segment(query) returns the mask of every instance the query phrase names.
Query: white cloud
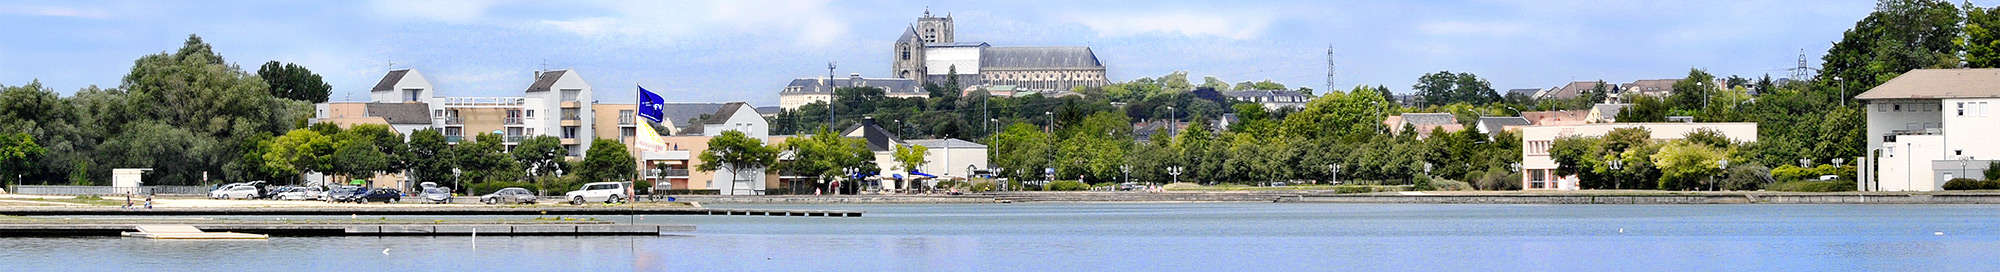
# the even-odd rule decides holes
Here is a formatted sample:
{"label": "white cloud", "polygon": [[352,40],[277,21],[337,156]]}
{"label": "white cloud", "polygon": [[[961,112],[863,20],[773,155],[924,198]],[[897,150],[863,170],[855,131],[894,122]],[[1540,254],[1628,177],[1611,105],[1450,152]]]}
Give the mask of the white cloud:
{"label": "white cloud", "polygon": [[1418,26],[1418,30],[1426,34],[1437,35],[1471,35],[1494,36],[1512,36],[1524,33],[1530,28],[1527,24],[1516,22],[1477,22],[1455,21],[1424,22]]}
{"label": "white cloud", "polygon": [[1274,22],[1274,17],[1245,12],[1235,13],[1200,12],[1189,10],[1179,11],[1140,12],[1123,14],[1105,14],[1099,13],[1068,15],[1070,21],[1081,24],[1096,32],[1101,36],[1113,37],[1151,35],[1164,34],[1191,37],[1202,37],[1209,36],[1240,40],[1258,37]]}
{"label": "white cloud", "polygon": [[110,17],[108,13],[102,10],[96,9],[83,9],[67,7],[39,6],[0,6],[0,14],[10,14],[36,16],[59,17],[84,18],[89,19],[104,19]]}
{"label": "white cloud", "polygon": [[693,39],[699,36],[743,35],[788,37],[796,42],[816,47],[832,45],[845,38],[850,24],[835,16],[834,8],[827,1],[813,0],[777,2],[737,2],[733,1],[694,3],[670,2],[586,2],[581,4],[602,10],[611,15],[537,21],[540,27],[590,38],[632,40],[644,43],[665,43]]}
{"label": "white cloud", "polygon": [[485,18],[488,10],[498,2],[492,1],[470,0],[375,0],[369,2],[369,7],[378,14],[394,18],[424,20],[429,20],[460,24],[477,22]]}

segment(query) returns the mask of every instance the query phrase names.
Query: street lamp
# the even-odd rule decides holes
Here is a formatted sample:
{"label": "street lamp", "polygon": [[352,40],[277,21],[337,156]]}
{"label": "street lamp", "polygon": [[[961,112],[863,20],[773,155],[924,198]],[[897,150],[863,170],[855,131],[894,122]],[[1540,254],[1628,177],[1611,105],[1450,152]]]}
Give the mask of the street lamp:
{"label": "street lamp", "polygon": [[1129,175],[1131,171],[1131,166],[1129,165],[1121,165],[1120,167],[1121,171],[1124,175],[1124,182],[1129,184],[1130,180],[1130,179]]}
{"label": "street lamp", "polygon": [[1845,106],[1845,102],[1847,99],[1845,93],[1845,86],[1844,79],[1838,76],[1837,75],[1834,79],[1840,83],[1841,96],[1837,98],[1841,101],[1841,106]]}
{"label": "street lamp", "polygon": [[1622,160],[1613,160],[1609,162],[1610,169],[1614,171],[1612,180],[1614,184],[1614,189],[1622,189],[1622,182],[1616,172],[1620,172],[1622,169]]}
{"label": "street lamp", "polygon": [[[1719,174],[1726,174],[1728,164],[1728,160],[1724,159],[1718,161],[1718,169],[1721,173]],[[1711,191],[1715,191],[1719,190],[1719,189],[1711,177]]]}
{"label": "street lamp", "polygon": [[1339,185],[1338,176],[1338,164],[1326,164],[1330,171],[1329,178],[1329,185]]}
{"label": "street lamp", "polygon": [[1170,125],[1168,126],[1170,137],[1176,133],[1176,128],[1178,125],[1177,112],[1173,106],[1166,106],[1170,114]]}
{"label": "street lamp", "polygon": [[1172,166],[1167,168],[1168,172],[1173,178],[1173,183],[1178,183],[1178,176],[1183,173],[1183,167],[1179,166]]}

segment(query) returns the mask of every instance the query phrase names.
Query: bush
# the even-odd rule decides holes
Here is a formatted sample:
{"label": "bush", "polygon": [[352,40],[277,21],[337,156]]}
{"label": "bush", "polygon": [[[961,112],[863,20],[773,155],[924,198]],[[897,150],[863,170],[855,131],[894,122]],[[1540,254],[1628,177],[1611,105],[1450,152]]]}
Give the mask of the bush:
{"label": "bush", "polygon": [[1520,174],[1503,171],[1489,171],[1479,178],[1474,180],[1478,189],[1485,190],[1520,190],[1522,180]]}
{"label": "bush", "polygon": [[1839,192],[1856,191],[1856,184],[1852,181],[1836,180],[1834,181],[1796,181],[1775,183],[1769,187],[1769,190],[1776,191],[1801,192]]}
{"label": "bush", "polygon": [[1770,170],[1759,165],[1751,164],[1749,165],[1731,166],[1725,177],[1720,184],[1724,190],[1752,191],[1762,189],[1763,186],[1771,182]]}
{"label": "bush", "polygon": [[1430,183],[1434,190],[1439,191],[1467,191],[1474,190],[1471,184],[1466,182],[1446,179],[1439,179],[1433,180]]}
{"label": "bush", "polygon": [[1072,180],[1063,180],[1059,181],[1055,181],[1048,183],[1047,190],[1052,191],[1082,191],[1087,190],[1091,187],[1083,182]]}
{"label": "bush", "polygon": [[1851,166],[1843,166],[1837,167],[1827,164],[1823,164],[1812,168],[1806,168],[1790,165],[1782,166],[1770,170],[1770,174],[1774,180],[1781,182],[1797,181],[1815,179],[1827,175],[1837,175],[1844,179],[1851,179],[1856,176],[1857,167]]}
{"label": "bush", "polygon": [[1950,180],[1943,185],[1943,190],[2000,190],[2000,181],[1988,180],[1984,181],[1966,178],[1956,178],[1951,180]]}
{"label": "bush", "polygon": [[971,191],[976,192],[988,192],[996,190],[997,185],[993,182],[980,182],[974,183],[971,187]]}
{"label": "bush", "polygon": [[1363,185],[1339,185],[1333,187],[1334,192],[1338,194],[1366,193],[1383,192],[1391,192],[1404,191],[1404,186]]}
{"label": "bush", "polygon": [[1420,176],[1413,177],[1411,183],[1413,185],[1411,189],[1413,191],[1431,191],[1437,189],[1431,184],[1431,180],[1428,176],[1418,175]]}

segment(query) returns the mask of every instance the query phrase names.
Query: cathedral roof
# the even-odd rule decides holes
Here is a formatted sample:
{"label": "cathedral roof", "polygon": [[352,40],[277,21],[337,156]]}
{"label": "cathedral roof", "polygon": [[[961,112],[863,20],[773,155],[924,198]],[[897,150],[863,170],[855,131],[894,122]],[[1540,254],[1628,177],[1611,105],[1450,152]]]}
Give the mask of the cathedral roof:
{"label": "cathedral roof", "polygon": [[981,56],[981,69],[1059,68],[1085,68],[1100,69],[1104,68],[1089,47],[1060,46],[1050,47],[990,47],[985,49]]}

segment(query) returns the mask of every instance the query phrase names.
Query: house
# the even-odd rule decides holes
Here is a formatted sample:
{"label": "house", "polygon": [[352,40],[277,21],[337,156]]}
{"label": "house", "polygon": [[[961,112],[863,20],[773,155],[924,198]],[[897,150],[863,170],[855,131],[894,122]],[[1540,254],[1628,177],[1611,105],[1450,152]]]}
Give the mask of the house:
{"label": "house", "polygon": [[790,137],[769,135],[769,123],[745,102],[730,102],[722,105],[705,119],[686,125],[674,136],[662,138],[671,148],[663,154],[641,154],[648,165],[663,164],[667,167],[663,171],[667,184],[656,183],[655,187],[664,187],[679,190],[715,190],[722,195],[755,195],[766,194],[768,190],[779,186],[781,177],[777,177],[763,168],[751,169],[721,169],[711,172],[689,171],[702,163],[698,155],[708,149],[707,144],[711,139],[728,131],[738,131],[753,139],[758,139],[768,145],[779,144]]}
{"label": "house", "polygon": [[[867,147],[874,155],[874,162],[880,171],[874,175],[878,179],[893,177],[903,177],[902,182],[885,182],[873,181],[865,182],[859,185],[870,190],[900,190],[914,188],[921,184],[907,183],[913,180],[917,172],[932,175],[942,178],[961,177],[969,177],[974,169],[981,170],[989,168],[987,146],[959,139],[921,139],[905,140],[883,128],[871,117],[864,117],[862,122],[843,131],[841,135],[845,137],[862,139]],[[899,147],[909,148],[916,146],[924,146],[927,150],[924,156],[928,162],[915,169],[904,169],[894,156],[894,151]]]}
{"label": "house", "polygon": [[1601,103],[1593,106],[1588,112],[1584,120],[1585,123],[1612,123],[1616,122],[1616,116],[1625,109],[1631,106],[1631,104],[1619,104]]}
{"label": "house", "polygon": [[1457,132],[1465,129],[1464,125],[1459,123],[1455,115],[1448,113],[1404,113],[1404,114],[1386,117],[1382,124],[1388,127],[1391,134],[1399,134],[1406,126],[1414,126],[1419,137],[1428,137],[1436,129],[1442,129],[1446,132]]}
{"label": "house", "polygon": [[1492,134],[1501,131],[1508,131],[1510,130],[1517,131],[1522,127],[1532,125],[1526,118],[1518,117],[1481,117],[1476,125],[1477,131],[1488,136],[1490,140]]}
{"label": "house", "polygon": [[784,109],[795,110],[804,105],[813,103],[830,101],[834,96],[835,89],[847,87],[874,87],[883,89],[885,96],[895,98],[920,97],[928,97],[928,93],[915,79],[899,78],[864,78],[858,73],[853,73],[845,78],[817,77],[805,77],[797,78],[789,82],[780,93],[779,106]]}
{"label": "house", "polygon": [[1503,97],[1509,98],[1516,97],[1523,97],[1533,99],[1537,97],[1537,94],[1543,91],[1542,89],[1528,88],[1522,89],[1512,89],[1508,90],[1504,93]]}
{"label": "house", "polygon": [[1254,103],[1261,105],[1268,110],[1275,110],[1288,107],[1297,108],[1303,107],[1311,99],[1302,93],[1296,91],[1280,90],[1250,90],[1246,91],[1236,91],[1222,92],[1223,95],[1234,101]]}
{"label": "house", "polygon": [[[1938,191],[1947,180],[1960,177],[1981,178],[1981,170],[1991,162],[2000,159],[2000,142],[1983,140],[2000,134],[2000,114],[1993,113],[1990,106],[2000,103],[2000,69],[1924,69],[1912,70],[1854,97],[1866,106],[1866,143],[1860,176],[1858,187],[1865,191]],[[1871,174],[1868,169],[1880,169]]]}
{"label": "house", "polygon": [[1602,86],[1607,93],[1616,93],[1618,86],[1614,86],[1607,84],[1603,84],[1599,81],[1576,81],[1564,85],[1552,88],[1538,95],[1537,98],[1541,100],[1562,100],[1573,99]]}
{"label": "house", "polygon": [[1549,152],[1554,140],[1563,137],[1601,137],[1615,129],[1624,128],[1639,128],[1649,130],[1653,140],[1671,140],[1683,138],[1689,133],[1704,129],[1717,131],[1734,141],[1747,142],[1757,141],[1757,123],[1599,123],[1590,124],[1531,126],[1522,128],[1522,155],[1521,168],[1523,172],[1522,185],[1523,190],[1575,190],[1580,189],[1576,175],[1559,176],[1554,173],[1560,165],[1554,161]]}
{"label": "house", "polygon": [[[590,140],[596,138],[594,119],[593,88],[575,70],[565,69],[534,71],[528,85],[519,96],[495,97],[437,97],[435,86],[417,69],[395,69],[389,71],[369,89],[369,101],[324,102],[315,104],[314,122],[326,122],[344,126],[359,124],[386,124],[406,136],[425,129],[438,129],[450,144],[476,140],[476,133],[492,132],[500,135],[504,146],[510,150],[520,142],[530,137],[546,135],[559,137],[560,143],[568,152],[566,159],[578,160],[590,146]],[[384,175],[398,180],[391,182],[375,182],[377,186],[407,189],[411,186],[403,173]]]}
{"label": "house", "polygon": [[974,171],[991,168],[988,164],[988,146],[960,139],[913,139],[904,141],[909,146],[921,146],[926,148],[925,157],[927,162],[916,170],[941,177],[956,177],[961,178],[970,177]]}
{"label": "house", "polygon": [[1588,111],[1562,110],[1564,111],[1544,111],[1522,112],[1521,116],[1529,121],[1532,125],[1539,126],[1573,125],[1586,123]]}

